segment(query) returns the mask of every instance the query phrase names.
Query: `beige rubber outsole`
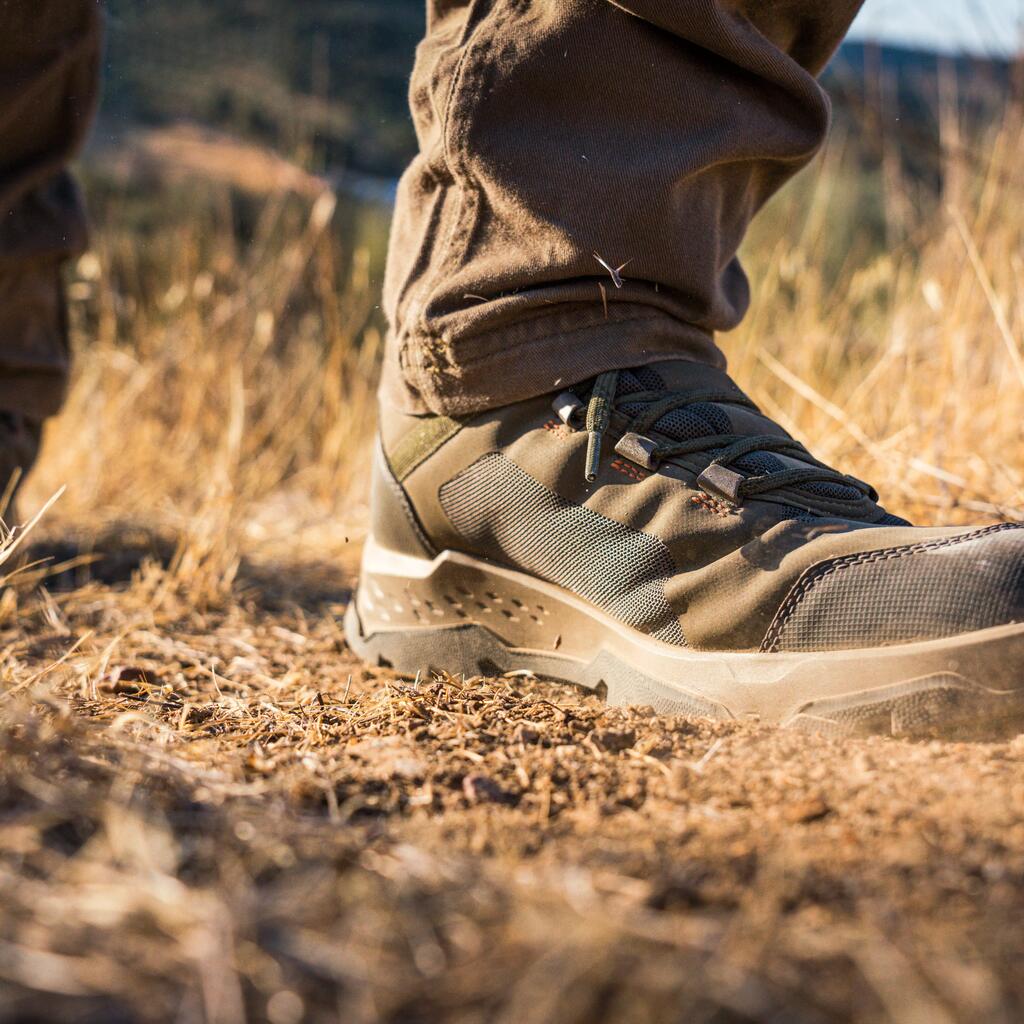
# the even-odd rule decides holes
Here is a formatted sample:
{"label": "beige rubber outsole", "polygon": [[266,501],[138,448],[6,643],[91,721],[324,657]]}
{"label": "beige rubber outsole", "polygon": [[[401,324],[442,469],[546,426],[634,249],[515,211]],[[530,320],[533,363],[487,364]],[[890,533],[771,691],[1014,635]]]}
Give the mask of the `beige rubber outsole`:
{"label": "beige rubber outsole", "polygon": [[566,591],[525,574],[449,550],[430,560],[390,552],[370,540],[365,548],[359,589],[346,614],[348,644],[364,659],[409,675],[439,671],[468,675],[528,670],[540,677],[580,685],[604,694],[612,704],[653,706],[658,712],[759,721],[799,728],[906,735],[989,735],[1024,725],[1024,624],[1016,623],[938,640],[869,649],[808,653],[707,653],[663,643],[617,622]]}

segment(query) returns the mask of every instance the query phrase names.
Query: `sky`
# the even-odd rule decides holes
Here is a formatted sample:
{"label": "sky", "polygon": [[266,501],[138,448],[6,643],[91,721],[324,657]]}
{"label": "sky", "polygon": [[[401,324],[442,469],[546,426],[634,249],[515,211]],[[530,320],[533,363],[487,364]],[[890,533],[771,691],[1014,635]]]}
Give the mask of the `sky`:
{"label": "sky", "polygon": [[1008,55],[1019,51],[1024,27],[1024,0],[867,0],[851,32],[851,39],[871,39],[947,51],[966,51],[991,55]]}

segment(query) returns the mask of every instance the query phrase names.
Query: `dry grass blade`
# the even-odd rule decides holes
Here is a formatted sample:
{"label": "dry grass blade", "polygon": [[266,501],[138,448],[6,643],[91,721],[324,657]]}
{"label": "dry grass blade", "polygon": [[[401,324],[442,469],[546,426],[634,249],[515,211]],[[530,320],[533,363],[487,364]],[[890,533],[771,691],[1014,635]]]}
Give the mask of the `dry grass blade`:
{"label": "dry grass blade", "polygon": [[43,504],[24,526],[9,534],[0,545],[0,567],[8,562],[11,558],[22,546],[25,540],[54,504],[58,501],[65,491],[65,487],[62,486]]}
{"label": "dry grass blade", "polygon": [[949,212],[963,243],[978,281],[981,286],[999,333],[1005,345],[1022,388],[1024,388],[1024,358],[1021,354],[1019,345],[1013,334],[1001,301],[995,290],[975,242],[960,210],[951,206]]}

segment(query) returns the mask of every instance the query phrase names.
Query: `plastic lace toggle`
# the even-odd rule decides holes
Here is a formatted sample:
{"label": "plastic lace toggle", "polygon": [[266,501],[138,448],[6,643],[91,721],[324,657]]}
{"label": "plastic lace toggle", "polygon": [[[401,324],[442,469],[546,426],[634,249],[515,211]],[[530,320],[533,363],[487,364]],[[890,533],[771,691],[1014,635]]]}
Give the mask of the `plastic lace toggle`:
{"label": "plastic lace toggle", "polygon": [[742,474],[736,472],[720,464],[712,463],[696,478],[696,484],[706,492],[735,504],[741,504],[742,498],[740,487],[745,478]]}
{"label": "plastic lace toggle", "polygon": [[655,441],[638,433],[629,432],[624,435],[615,446],[616,453],[634,463],[648,470],[656,470],[657,462],[656,454],[657,445]]}
{"label": "plastic lace toggle", "polygon": [[566,391],[558,394],[552,402],[552,408],[562,423],[575,429],[580,423],[580,415],[584,408],[583,404],[573,392]]}

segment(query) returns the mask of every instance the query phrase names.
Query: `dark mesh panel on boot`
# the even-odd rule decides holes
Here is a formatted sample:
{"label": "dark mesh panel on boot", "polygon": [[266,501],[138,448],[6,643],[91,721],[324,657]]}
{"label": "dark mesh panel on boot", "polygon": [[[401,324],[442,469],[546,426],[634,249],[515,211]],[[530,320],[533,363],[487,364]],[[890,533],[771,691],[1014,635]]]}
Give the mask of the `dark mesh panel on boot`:
{"label": "dark mesh panel on boot", "polygon": [[[643,392],[663,390],[665,386],[663,379],[657,372],[647,366],[633,369],[620,371],[617,383],[616,396],[620,401],[629,395]],[[579,393],[585,398],[589,397],[592,383]]]}
{"label": "dark mesh panel on boot", "polygon": [[[753,474],[759,474],[777,472],[785,468],[785,462],[770,452],[754,452],[735,460],[735,465],[746,472]],[[821,481],[813,481],[801,485],[800,489],[810,494],[834,500],[856,500],[860,493],[853,487],[837,483]]]}
{"label": "dark mesh panel on boot", "polygon": [[642,388],[646,391],[656,391],[661,388],[665,388],[665,379],[652,367],[638,367],[634,370],[629,371],[631,376],[636,378]]}
{"label": "dark mesh panel on boot", "polygon": [[1024,620],[1024,528],[1004,525],[953,538],[849,556],[812,567],[798,582],[782,606],[762,646],[764,650],[799,652],[855,648],[933,639]]}
{"label": "dark mesh panel on boot", "polygon": [[499,452],[487,454],[440,488],[439,500],[452,525],[483,554],[537,575],[594,603],[616,619],[666,642],[685,646],[685,637],[665,595],[665,581],[678,570],[666,546],[658,538],[634,530],[556,495]]}
{"label": "dark mesh panel on boot", "polygon": [[[674,410],[660,417],[656,424],[656,429],[666,436],[677,441],[692,440],[730,432],[730,422],[724,411],[718,406],[708,403],[698,403],[693,405]],[[619,409],[628,416],[637,416],[643,413],[647,407],[643,402],[628,402],[620,403]]]}
{"label": "dark mesh panel on boot", "polygon": [[657,372],[648,370],[644,368],[620,371],[617,388],[617,394],[619,398],[629,394],[634,394],[646,391],[658,390],[664,388],[663,380]]}
{"label": "dark mesh panel on boot", "polygon": [[794,519],[803,522],[815,522],[821,518],[819,514],[794,506],[778,506],[776,510],[776,514],[783,518]]}
{"label": "dark mesh panel on boot", "polygon": [[725,412],[718,406],[708,403],[697,403],[668,413],[661,417],[656,424],[657,429],[669,437],[679,441],[692,440],[717,434],[726,434],[730,432],[730,421]]}

